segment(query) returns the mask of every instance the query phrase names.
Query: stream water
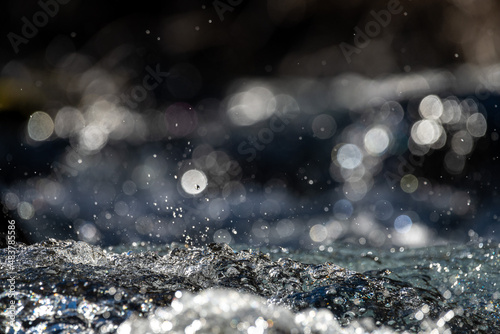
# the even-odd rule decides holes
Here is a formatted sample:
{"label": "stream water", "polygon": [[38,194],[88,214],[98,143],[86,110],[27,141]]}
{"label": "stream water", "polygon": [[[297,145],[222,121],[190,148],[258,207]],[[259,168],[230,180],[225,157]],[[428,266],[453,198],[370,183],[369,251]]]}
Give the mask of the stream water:
{"label": "stream water", "polygon": [[237,333],[438,333],[494,333],[500,331],[500,244],[477,240],[465,245],[447,245],[413,249],[393,248],[382,250],[348,243],[323,246],[316,250],[286,249],[281,247],[253,250],[242,245],[210,244],[201,248],[178,244],[154,246],[145,243],[103,249],[80,241],[53,239],[33,245],[18,244],[15,248],[15,262],[9,262],[7,249],[0,250],[0,277],[3,291],[0,295],[2,314],[2,329],[7,333]]}
{"label": "stream water", "polygon": [[478,7],[475,1],[351,1],[163,1],[162,6],[131,2],[39,0],[30,6],[18,1],[5,1],[8,48],[0,48],[0,249],[0,333],[116,333],[120,334],[173,333],[418,333],[437,334],[500,333],[500,195],[500,43],[499,6],[488,0]]}

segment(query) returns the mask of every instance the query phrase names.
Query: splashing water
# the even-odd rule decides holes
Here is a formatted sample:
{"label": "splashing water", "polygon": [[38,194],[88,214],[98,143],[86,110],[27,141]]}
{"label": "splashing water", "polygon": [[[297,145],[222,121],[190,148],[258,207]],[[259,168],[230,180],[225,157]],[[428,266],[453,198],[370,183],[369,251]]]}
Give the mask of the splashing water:
{"label": "splashing water", "polygon": [[[20,244],[15,247],[16,261],[12,269],[7,264],[8,250],[0,250],[1,283],[4,290],[0,297],[4,318],[2,325],[7,333],[40,333],[44,332],[77,333],[185,333],[206,332],[285,333],[391,333],[405,331],[412,333],[489,333],[500,329],[500,294],[498,289],[500,257],[498,244],[477,242],[465,245],[434,247],[425,249],[376,251],[348,245],[333,244],[318,251],[292,250],[281,248],[257,250],[233,249],[225,244],[212,244],[201,248],[191,247],[185,248],[175,244],[165,247],[141,245],[104,249],[83,242],[51,240],[30,246]],[[10,301],[14,301],[13,324],[8,322]],[[15,291],[9,294],[9,279],[15,280]]]}

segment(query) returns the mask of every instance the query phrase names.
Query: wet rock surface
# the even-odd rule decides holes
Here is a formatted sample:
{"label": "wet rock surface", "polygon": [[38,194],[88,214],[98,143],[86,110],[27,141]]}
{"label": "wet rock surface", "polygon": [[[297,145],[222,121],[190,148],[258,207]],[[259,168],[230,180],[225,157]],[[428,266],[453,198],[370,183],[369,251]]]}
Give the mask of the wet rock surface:
{"label": "wet rock surface", "polygon": [[[292,252],[278,248],[267,251],[236,250],[225,244],[211,244],[204,247],[187,247],[175,244],[161,247],[131,247],[123,253],[124,248],[106,249],[73,240],[60,241],[52,240],[28,246],[21,244],[16,245],[14,267],[8,265],[6,249],[0,250],[0,277],[3,291],[0,295],[0,306],[4,310],[2,324],[7,333],[113,333],[214,332],[225,333],[236,332],[261,333],[265,332],[324,333],[350,332],[385,333],[406,331],[412,333],[482,333],[500,331],[500,295],[498,286],[499,248],[497,244],[459,246],[452,248],[454,256],[445,248],[433,248],[396,253],[373,254],[338,246],[327,252],[298,251]],[[8,319],[8,306],[15,300],[15,321],[12,326]],[[357,261],[358,271],[350,270],[346,259]],[[15,291],[8,293],[12,277],[15,281]],[[339,266],[336,259],[346,262]]]}

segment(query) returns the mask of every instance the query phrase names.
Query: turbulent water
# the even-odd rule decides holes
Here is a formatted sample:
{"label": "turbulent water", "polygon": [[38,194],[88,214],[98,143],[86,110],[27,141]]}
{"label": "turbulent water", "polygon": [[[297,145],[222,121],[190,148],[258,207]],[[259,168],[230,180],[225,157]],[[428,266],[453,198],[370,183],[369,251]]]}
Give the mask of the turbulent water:
{"label": "turbulent water", "polygon": [[143,245],[104,249],[81,242],[52,240],[32,245],[18,244],[15,249],[15,261],[10,262],[7,249],[0,250],[0,274],[3,291],[0,295],[2,314],[2,330],[8,333],[234,333],[388,333],[398,332],[419,333],[500,333],[500,243],[475,242],[466,245],[440,246],[422,249],[393,248],[386,251],[351,246],[347,244],[326,246],[314,251],[289,250],[282,248],[247,250],[242,246],[231,247],[225,244],[212,244],[200,248],[174,244],[163,247]]}

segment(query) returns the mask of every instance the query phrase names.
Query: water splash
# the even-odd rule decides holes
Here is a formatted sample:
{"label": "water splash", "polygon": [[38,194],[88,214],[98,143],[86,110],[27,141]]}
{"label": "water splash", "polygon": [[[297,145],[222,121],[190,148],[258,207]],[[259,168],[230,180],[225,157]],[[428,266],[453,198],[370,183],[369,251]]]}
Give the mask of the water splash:
{"label": "water splash", "polygon": [[332,245],[319,251],[291,250],[280,248],[266,249],[267,253],[238,246],[234,249],[225,244],[211,244],[205,247],[182,247],[177,244],[162,247],[147,245],[104,249],[82,242],[53,240],[29,246],[17,244],[14,268],[6,267],[8,250],[0,250],[0,276],[3,289],[7,291],[9,278],[14,278],[16,290],[12,297],[6,292],[0,294],[0,303],[5,311],[11,300],[15,301],[15,322],[12,326],[4,319],[1,326],[9,333],[41,333],[47,330],[69,333],[95,333],[200,332],[218,327],[222,332],[270,333],[274,332],[319,333],[391,333],[398,331],[429,333],[470,333],[473,328],[479,333],[500,327],[497,315],[500,308],[500,296],[497,285],[500,260],[498,245],[478,243],[465,246],[436,247],[419,250],[395,250],[374,252],[344,245]]}

